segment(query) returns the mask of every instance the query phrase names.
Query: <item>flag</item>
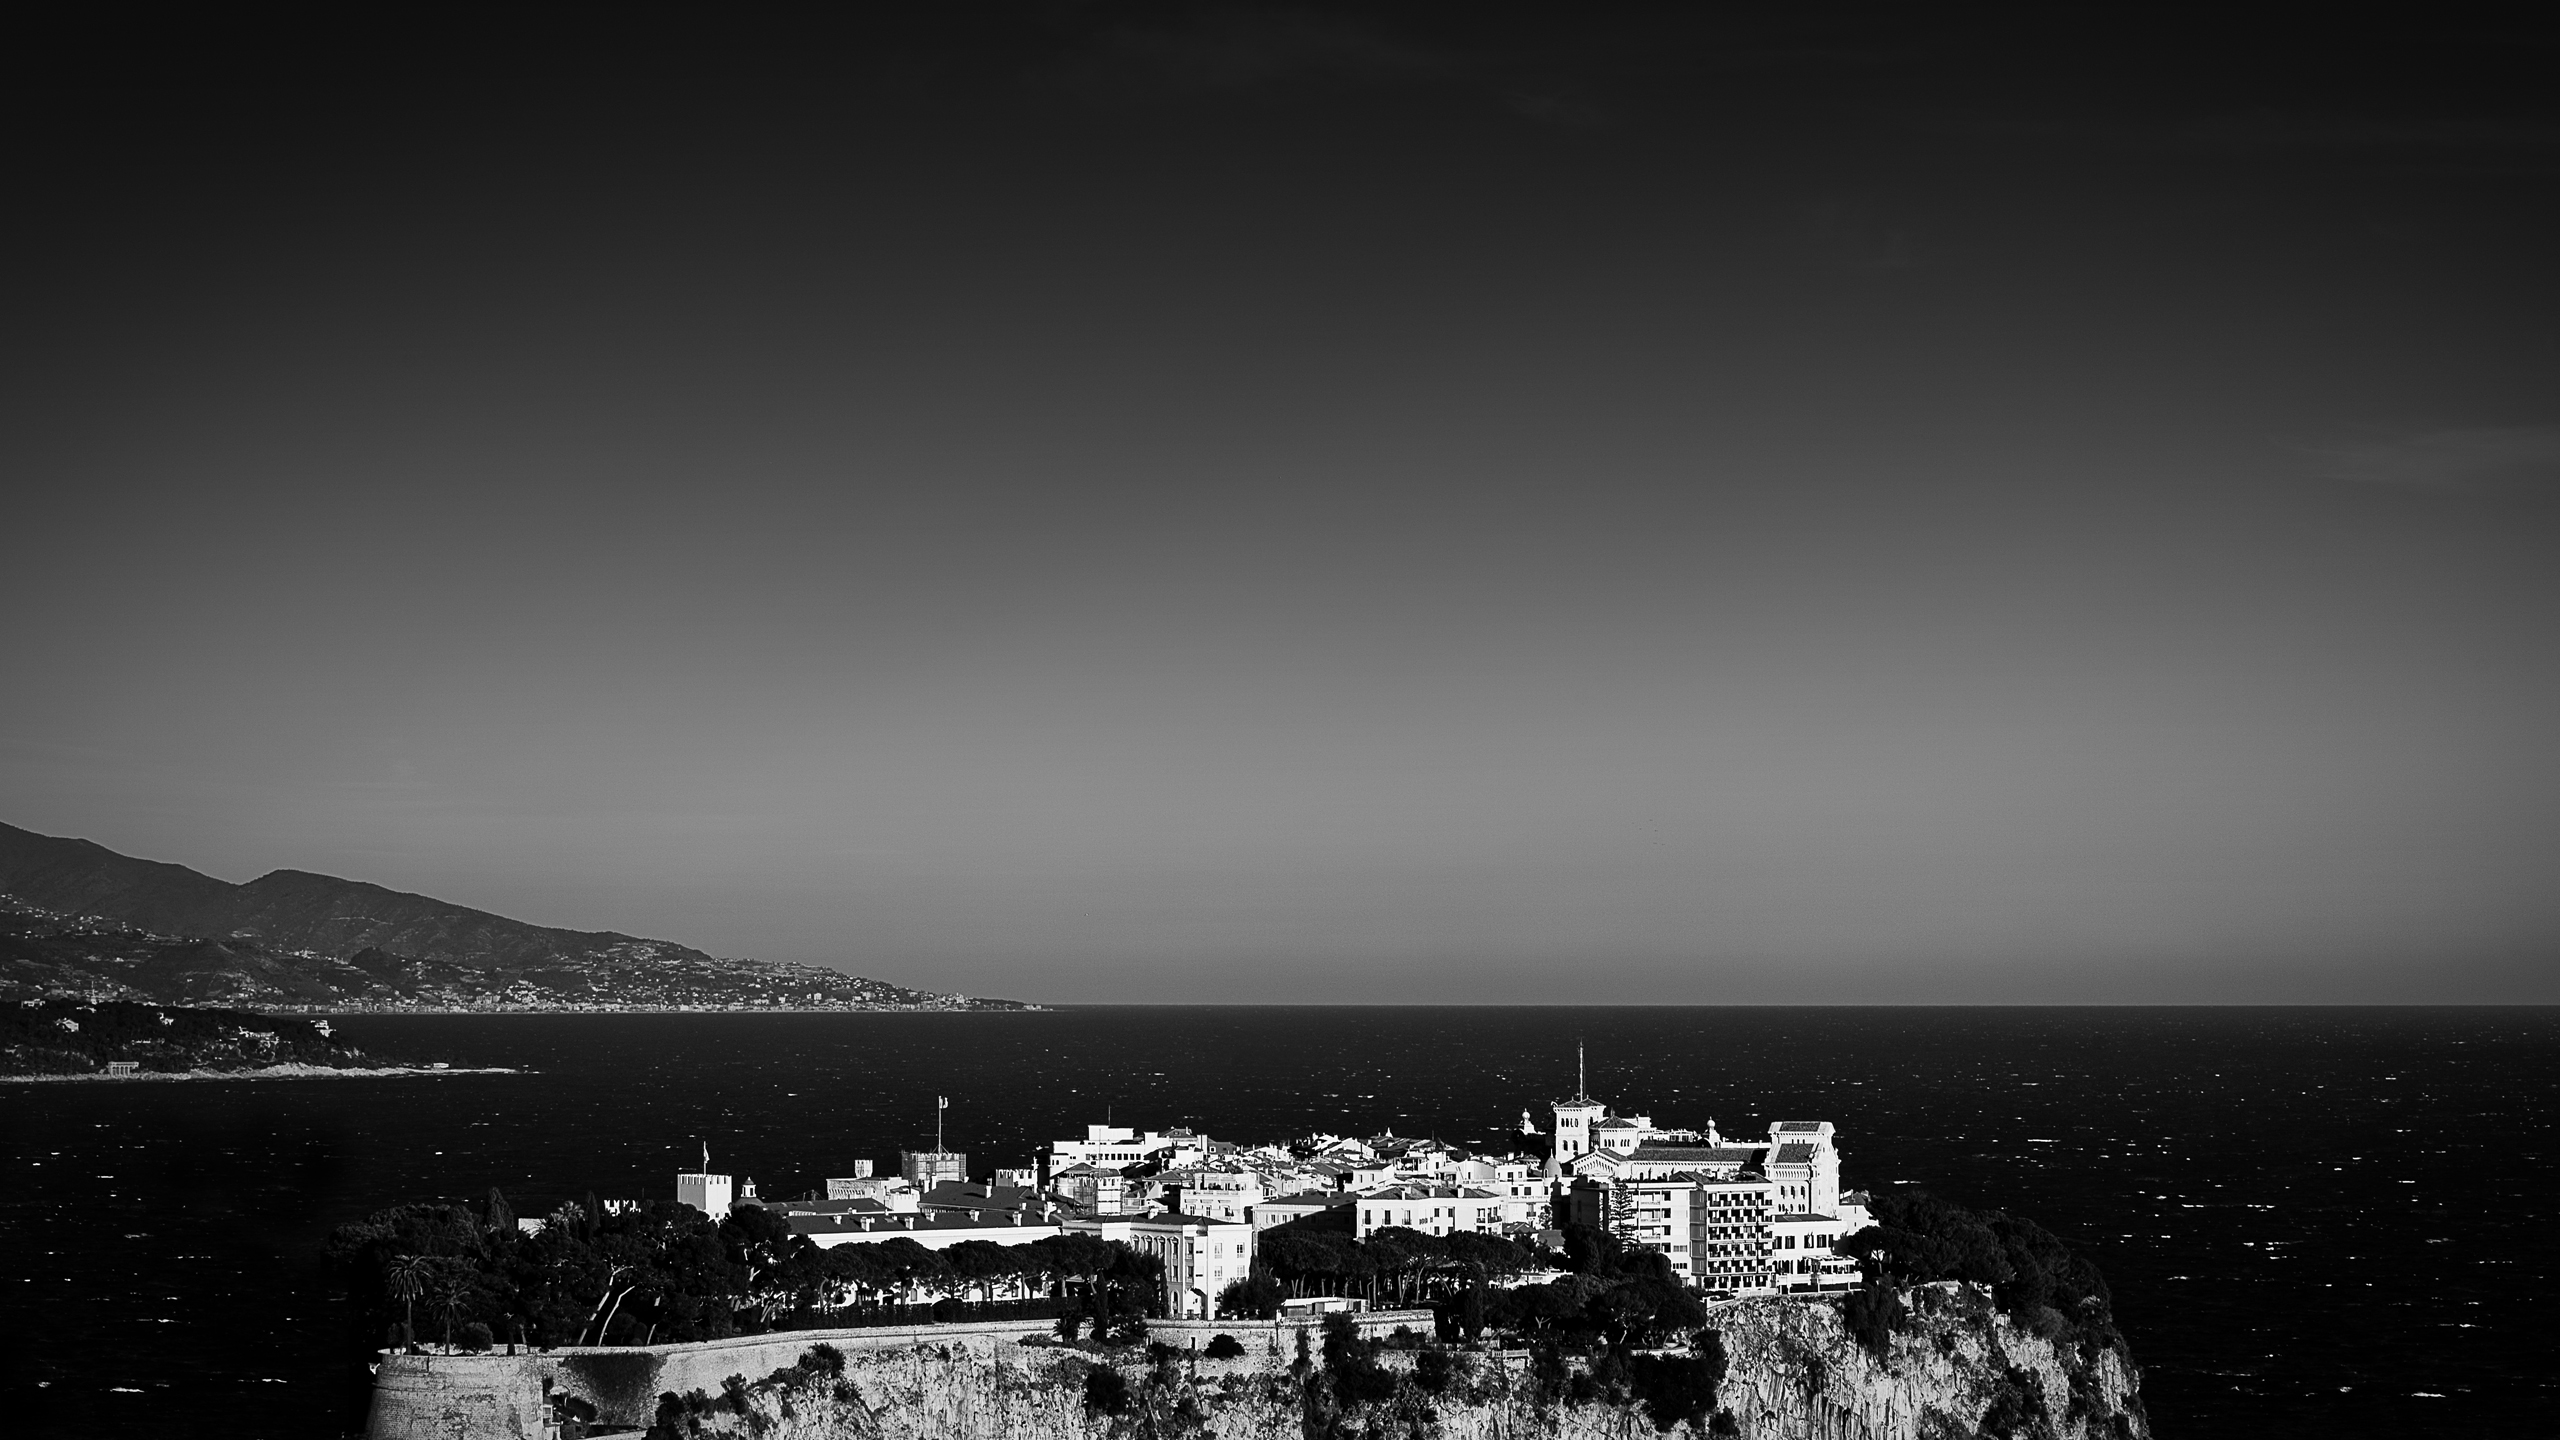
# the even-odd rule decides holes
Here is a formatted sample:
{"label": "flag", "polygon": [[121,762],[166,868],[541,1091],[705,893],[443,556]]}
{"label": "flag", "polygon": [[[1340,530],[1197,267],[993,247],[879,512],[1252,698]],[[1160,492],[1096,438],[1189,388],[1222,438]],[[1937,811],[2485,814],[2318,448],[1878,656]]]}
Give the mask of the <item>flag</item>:
{"label": "flag", "polygon": [[947,1097],[937,1096],[937,1109],[948,1109],[948,1104]]}

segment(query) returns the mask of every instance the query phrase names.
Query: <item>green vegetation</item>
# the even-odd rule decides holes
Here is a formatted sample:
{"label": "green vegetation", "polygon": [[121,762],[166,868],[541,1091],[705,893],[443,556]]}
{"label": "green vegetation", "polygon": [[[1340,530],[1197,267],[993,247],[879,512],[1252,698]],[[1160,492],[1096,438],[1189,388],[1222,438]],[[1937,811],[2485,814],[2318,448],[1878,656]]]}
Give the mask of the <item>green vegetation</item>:
{"label": "green vegetation", "polygon": [[240,1010],[108,1001],[93,1005],[60,999],[0,1006],[0,1074],[102,1074],[110,1062],[131,1062],[147,1073],[182,1073],[194,1070],[245,1070],[286,1063],[336,1068],[367,1064],[361,1052],[332,1040],[315,1022],[271,1017]]}
{"label": "green vegetation", "polygon": [[[717,1225],[689,1206],[663,1201],[609,1212],[593,1198],[558,1209],[529,1234],[494,1190],[482,1204],[424,1203],[395,1207],[334,1231],[326,1252],[357,1308],[364,1332],[403,1346],[427,1341],[461,1349],[482,1325],[495,1344],[622,1345],[714,1339],[740,1334],[1007,1313],[1046,1316],[1064,1311],[1091,1324],[1094,1339],[1124,1344],[1140,1336],[1160,1293],[1161,1263],[1122,1244],[1071,1234],[1008,1247],[973,1240],[936,1253],[905,1237],[821,1249],[762,1207],[742,1206]],[[1028,1288],[1045,1297],[1025,1305],[992,1302],[996,1286]],[[949,1313],[911,1303],[929,1294],[949,1301]]]}
{"label": "green vegetation", "polygon": [[[2111,1316],[2111,1295],[2100,1271],[2035,1222],[1996,1211],[1973,1212],[1921,1192],[1880,1196],[1873,1204],[1875,1225],[1846,1238],[1837,1248],[1863,1262],[1867,1288],[1843,1301],[1843,1318],[1853,1336],[1880,1358],[1888,1352],[1891,1334],[1904,1328],[1910,1315],[1895,1292],[1914,1286],[1954,1280],[1987,1289],[1996,1308],[2056,1345],[2079,1345],[2087,1355],[2123,1344]],[[1915,1303],[1945,1303],[1922,1296]]]}

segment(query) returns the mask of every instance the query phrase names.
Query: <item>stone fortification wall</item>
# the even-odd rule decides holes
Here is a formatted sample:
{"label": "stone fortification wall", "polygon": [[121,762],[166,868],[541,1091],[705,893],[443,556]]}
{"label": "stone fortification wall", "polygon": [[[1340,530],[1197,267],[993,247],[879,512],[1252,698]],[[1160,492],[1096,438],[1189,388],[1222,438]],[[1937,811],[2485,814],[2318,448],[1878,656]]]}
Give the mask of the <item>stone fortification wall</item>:
{"label": "stone fortification wall", "polygon": [[[901,1362],[934,1350],[937,1364],[997,1374],[1033,1353],[1020,1345],[1024,1337],[1048,1335],[1054,1322],[1025,1320],[834,1330],[803,1330],[688,1344],[639,1347],[576,1347],[508,1355],[383,1355],[379,1361],[366,1440],[541,1440],[552,1395],[571,1394],[595,1406],[601,1425],[649,1425],[661,1394],[699,1390],[716,1395],[729,1375],[756,1380],[791,1365],[816,1344],[831,1344],[869,1374],[894,1374]],[[1221,1373],[1275,1363],[1283,1369],[1295,1355],[1297,1334],[1305,1330],[1314,1344],[1316,1321],[1158,1321],[1150,1323],[1150,1337],[1189,1351],[1221,1333],[1234,1335],[1248,1350],[1243,1360],[1201,1363],[1210,1372]],[[1365,1334],[1386,1334],[1401,1326],[1429,1334],[1433,1319],[1427,1311],[1365,1313],[1352,1317]]]}
{"label": "stone fortification wall", "polygon": [[[1539,1381],[1525,1352],[1466,1352],[1453,1356],[1454,1377],[1433,1394],[1405,1382],[1394,1398],[1339,1415],[1320,1373],[1310,1385],[1291,1374],[1300,1322],[1159,1322],[1150,1333],[1181,1353],[1160,1367],[1135,1348],[1108,1352],[1020,1342],[1038,1321],[877,1331],[803,1332],[698,1345],[483,1358],[391,1357],[384,1363],[368,1440],[540,1440],[545,1385],[590,1398],[608,1423],[647,1425],[661,1391],[717,1393],[728,1375],[755,1386],[743,1410],[718,1405],[689,1417],[690,1432],[711,1440],[1096,1440],[1138,1433],[1209,1440],[1292,1440],[1337,1429],[1464,1440],[1624,1440],[1654,1427],[1626,1398],[1574,1400]],[[1913,1317],[1879,1359],[1847,1334],[1835,1304],[1771,1299],[1718,1307],[1711,1318],[1730,1359],[1716,1405],[1744,1440],[1948,1440],[1994,1426],[2066,1440],[2149,1440],[2134,1367],[2114,1336],[2070,1336],[1996,1312],[1985,1295],[1951,1284],[1912,1293]],[[1115,1417],[1087,1407],[1087,1378],[1099,1367],[1119,1372],[1131,1408]],[[843,1373],[777,1375],[822,1341],[844,1353]],[[1404,1326],[1429,1334],[1427,1313],[1359,1316],[1373,1335]],[[1197,1354],[1219,1332],[1240,1340],[1244,1355],[1213,1363]],[[1415,1358],[1390,1351],[1384,1363],[1411,1378]]]}

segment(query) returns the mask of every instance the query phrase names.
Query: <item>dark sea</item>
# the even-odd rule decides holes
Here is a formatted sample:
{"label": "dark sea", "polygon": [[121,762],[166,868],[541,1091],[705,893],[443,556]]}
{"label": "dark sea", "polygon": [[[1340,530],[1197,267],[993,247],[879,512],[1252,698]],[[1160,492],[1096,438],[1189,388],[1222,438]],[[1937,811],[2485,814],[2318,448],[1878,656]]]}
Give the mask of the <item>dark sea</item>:
{"label": "dark sea", "polygon": [[528,1072],[434,1078],[0,1086],[0,1139],[11,1179],[0,1205],[9,1326],[6,1434],[333,1437],[361,1427],[364,1379],[318,1248],[331,1227],[401,1200],[506,1192],[524,1214],[571,1196],[666,1197],[707,1140],[716,1164],[782,1196],[930,1141],[935,1095],[949,1096],[949,1139],[982,1173],[1104,1120],[1249,1140],[1386,1130],[1498,1145],[1574,1083],[1574,1041],[1588,1041],[1594,1094],[1659,1122],[1758,1134],[1775,1118],[1831,1119],[1840,1127],[1846,1183],[1882,1190],[1909,1185],[2035,1218],[2097,1261],[2109,1278],[2162,1436],[2560,1435],[2560,1341],[2556,1341],[2560,1010],[1085,1008],[1032,1014],[391,1017],[346,1019],[340,1029],[371,1050]]}

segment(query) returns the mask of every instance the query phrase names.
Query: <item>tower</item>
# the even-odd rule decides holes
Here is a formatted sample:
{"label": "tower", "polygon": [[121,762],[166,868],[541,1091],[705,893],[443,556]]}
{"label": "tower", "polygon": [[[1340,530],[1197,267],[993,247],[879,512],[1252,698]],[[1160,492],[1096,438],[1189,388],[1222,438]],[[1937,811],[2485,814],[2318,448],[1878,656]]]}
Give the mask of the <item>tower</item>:
{"label": "tower", "polygon": [[1559,1172],[1576,1158],[1594,1149],[1594,1126],[1606,1112],[1606,1106],[1590,1097],[1587,1088],[1587,1068],[1583,1044],[1577,1041],[1577,1085],[1574,1097],[1553,1103],[1554,1135],[1550,1164],[1552,1169]]}
{"label": "tower", "polygon": [[703,1148],[703,1164],[700,1172],[678,1174],[676,1178],[677,1200],[698,1210],[716,1222],[724,1220],[732,1208],[733,1176],[711,1173],[708,1149],[706,1142]]}

